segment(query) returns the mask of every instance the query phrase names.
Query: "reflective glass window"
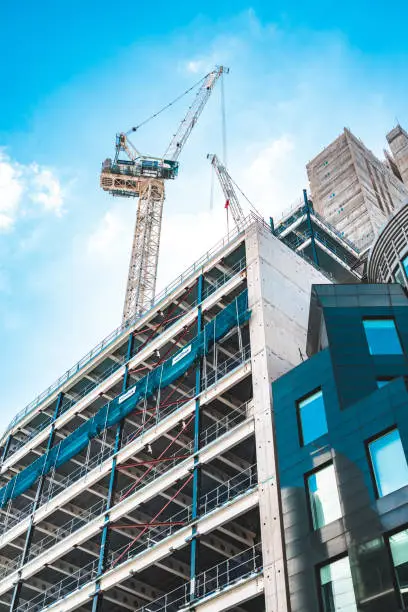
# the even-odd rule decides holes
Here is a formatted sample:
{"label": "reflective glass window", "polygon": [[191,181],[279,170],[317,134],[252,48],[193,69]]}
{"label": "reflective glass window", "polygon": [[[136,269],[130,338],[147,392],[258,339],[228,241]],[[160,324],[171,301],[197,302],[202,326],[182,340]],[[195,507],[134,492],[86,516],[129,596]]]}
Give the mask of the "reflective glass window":
{"label": "reflective glass window", "polygon": [[333,463],[315,472],[311,475],[307,479],[311,511],[314,529],[318,529],[342,516],[339,497],[334,468]]}
{"label": "reflective glass window", "polygon": [[352,580],[350,566],[348,557],[345,557],[322,567],[320,571],[320,579],[321,585],[323,606],[324,612],[357,612],[357,608]]}
{"label": "reflective glass window", "polygon": [[404,608],[408,606],[408,529],[395,534],[389,538],[389,542],[399,590]]}
{"label": "reflective glass window", "polygon": [[363,323],[370,353],[374,355],[383,354],[401,354],[402,350],[395,324],[394,319],[365,319]]}
{"label": "reflective glass window", "polygon": [[327,433],[327,425],[323,394],[321,390],[320,390],[298,402],[301,430],[301,436],[303,444],[307,444],[321,436]]}
{"label": "reflective glass window", "polygon": [[379,497],[384,496],[408,484],[408,466],[398,429],[395,429],[369,443],[369,451],[377,489]]}

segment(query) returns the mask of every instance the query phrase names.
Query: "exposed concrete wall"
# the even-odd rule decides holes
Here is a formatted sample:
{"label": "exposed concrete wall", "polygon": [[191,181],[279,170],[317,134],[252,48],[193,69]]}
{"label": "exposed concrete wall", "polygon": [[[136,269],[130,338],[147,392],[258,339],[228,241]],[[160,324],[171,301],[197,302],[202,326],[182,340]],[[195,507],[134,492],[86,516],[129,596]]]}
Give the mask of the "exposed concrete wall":
{"label": "exposed concrete wall", "polygon": [[265,612],[285,612],[289,609],[279,494],[277,484],[277,472],[275,460],[271,382],[301,362],[301,353],[305,356],[306,338],[309,312],[310,292],[312,283],[329,283],[328,279],[268,232],[254,225],[247,232],[246,243],[248,291],[249,305],[252,311],[250,326],[253,384],[253,400],[255,424],[255,437],[259,486],[259,502],[264,572]]}
{"label": "exposed concrete wall", "polygon": [[386,135],[390,148],[404,184],[408,187],[408,133],[399,125],[398,125]]}

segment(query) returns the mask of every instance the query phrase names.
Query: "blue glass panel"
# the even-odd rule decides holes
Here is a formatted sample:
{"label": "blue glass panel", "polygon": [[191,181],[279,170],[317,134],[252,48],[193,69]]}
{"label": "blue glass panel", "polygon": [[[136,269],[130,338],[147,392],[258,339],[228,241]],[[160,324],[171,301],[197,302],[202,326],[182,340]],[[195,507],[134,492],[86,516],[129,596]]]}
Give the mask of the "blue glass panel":
{"label": "blue glass panel", "polygon": [[401,354],[402,350],[398,335],[395,327],[395,323],[393,319],[368,319],[363,321],[363,323],[369,348],[370,354],[376,355],[381,354]]}
{"label": "blue glass panel", "polygon": [[408,466],[398,430],[396,429],[377,439],[369,444],[369,449],[374,473],[378,492],[380,497],[384,496],[408,484]]}
{"label": "blue glass panel", "polygon": [[302,436],[303,444],[307,444],[321,436],[327,433],[327,425],[325,409],[322,391],[321,390],[299,402],[299,409],[302,432]]}

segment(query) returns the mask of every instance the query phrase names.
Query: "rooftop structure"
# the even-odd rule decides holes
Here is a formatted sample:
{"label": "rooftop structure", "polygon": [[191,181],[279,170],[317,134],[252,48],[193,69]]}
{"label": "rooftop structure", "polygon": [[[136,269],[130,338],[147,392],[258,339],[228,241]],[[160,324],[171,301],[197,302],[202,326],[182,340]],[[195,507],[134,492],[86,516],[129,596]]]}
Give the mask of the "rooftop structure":
{"label": "rooftop structure", "polygon": [[311,161],[307,165],[307,169],[314,207],[317,212],[338,229],[341,235],[349,239],[362,251],[369,248],[392,212],[408,200],[408,186],[403,184],[390,167],[381,161],[357,138],[346,127],[342,134]]}
{"label": "rooftop structure", "polygon": [[305,357],[310,290],[313,283],[331,283],[325,275],[278,240],[261,220],[253,217],[194,265],[158,298],[148,312],[116,330],[13,421],[2,439],[0,503],[0,612],[80,611],[119,612],[128,610],[173,612],[181,609],[275,612],[288,609],[283,533],[281,529],[274,444],[271,382],[295,366]]}
{"label": "rooftop structure", "polygon": [[314,210],[313,203],[305,197],[288,211],[274,226],[274,234],[295,252],[313,262],[330,275],[334,282],[343,283],[360,281],[362,277],[362,263],[360,251],[352,242],[342,236],[339,231]]}

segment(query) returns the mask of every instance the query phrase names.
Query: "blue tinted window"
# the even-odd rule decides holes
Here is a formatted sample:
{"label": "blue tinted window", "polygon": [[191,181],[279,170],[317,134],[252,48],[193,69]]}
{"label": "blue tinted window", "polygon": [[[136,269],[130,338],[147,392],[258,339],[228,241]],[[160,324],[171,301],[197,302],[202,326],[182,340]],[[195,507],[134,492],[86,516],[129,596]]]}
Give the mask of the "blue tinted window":
{"label": "blue tinted window", "polygon": [[314,529],[318,529],[331,522],[341,517],[341,510],[334,468],[333,463],[313,473],[307,480],[308,486],[310,503]]}
{"label": "blue tinted window", "polygon": [[393,319],[365,319],[363,323],[370,353],[374,355],[383,354],[401,354],[402,350],[398,335],[395,327],[395,323]]}
{"label": "blue tinted window", "polygon": [[298,405],[300,417],[302,439],[303,444],[307,444],[321,436],[327,433],[327,425],[323,395],[321,389],[306,398],[300,401]]}
{"label": "blue tinted window", "polygon": [[378,493],[380,497],[384,496],[408,484],[408,466],[398,430],[396,429],[378,438],[369,444],[369,450]]}

